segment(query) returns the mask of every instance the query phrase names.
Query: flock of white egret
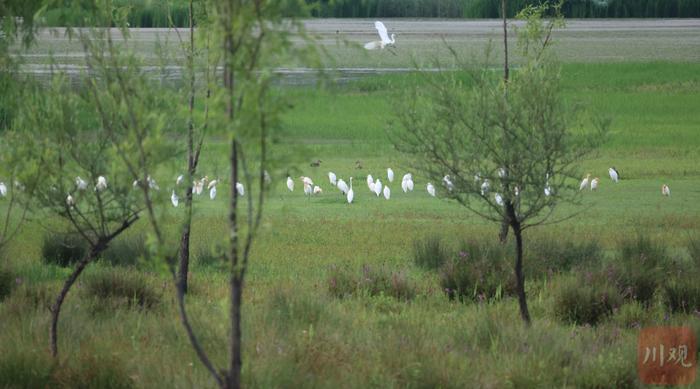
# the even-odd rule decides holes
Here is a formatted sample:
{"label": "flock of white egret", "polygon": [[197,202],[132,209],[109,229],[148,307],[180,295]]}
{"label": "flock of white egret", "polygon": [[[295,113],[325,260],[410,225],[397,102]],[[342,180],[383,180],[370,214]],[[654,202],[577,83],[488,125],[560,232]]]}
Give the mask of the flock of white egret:
{"label": "flock of white egret", "polygon": [[[395,177],[394,172],[391,168],[387,168],[386,173],[387,182],[383,183],[379,177],[375,178],[369,173],[366,178],[366,183],[370,193],[378,197],[382,196],[388,201],[391,197],[391,190],[389,184],[393,182]],[[193,195],[201,195],[207,188],[211,201],[216,198],[219,179],[211,179],[206,175],[200,179],[195,179],[192,184]],[[354,200],[353,177],[349,177],[349,184],[333,172],[328,172],[329,183],[340,191],[350,205]],[[320,186],[315,184],[311,178],[306,176],[299,177],[303,187],[304,194],[308,197],[323,194],[323,190]],[[597,190],[600,184],[600,179],[596,177],[592,179],[589,172],[580,183],[579,190],[589,189],[593,192]],[[415,187],[412,173],[407,173],[402,177],[401,188],[404,193],[412,192]],[[94,188],[96,192],[104,191],[108,187],[107,179],[103,176],[98,176]],[[486,195],[490,188],[489,179],[482,179],[478,173],[474,178],[477,182],[481,181],[481,194]],[[78,176],[75,180],[75,190],[80,192],[88,189],[88,182]],[[441,182],[448,191],[452,191],[454,187],[449,175],[445,175]],[[611,180],[615,183],[619,182],[620,176],[615,168],[611,167],[608,171]],[[160,189],[156,181],[149,175],[146,180],[146,184],[151,189],[156,190]],[[426,186],[427,193],[432,197],[436,197],[436,187],[429,181]],[[171,194],[171,202],[174,207],[178,207],[180,199],[174,188]],[[295,188],[295,181],[288,175],[286,182],[287,189],[292,193]],[[237,182],[235,187],[240,197],[245,195],[245,189],[243,183]],[[8,190],[7,185],[0,181],[0,197],[6,197]],[[69,193],[66,198],[66,204],[71,207],[75,205],[75,198]],[[670,196],[670,188],[664,183],[661,190],[662,196]],[[502,196],[498,193],[493,193],[495,202],[500,205],[504,204]],[[184,175],[178,175],[174,186],[178,187],[184,183]],[[544,189],[544,194],[549,197],[552,193],[552,189],[547,184]],[[271,178],[266,170],[263,177],[266,183],[271,183]],[[134,189],[142,184],[140,180],[134,180],[133,185]],[[505,169],[499,169],[498,173],[501,178],[506,174]],[[22,185],[16,181],[14,186],[21,189]],[[514,194],[518,197],[519,191],[517,186]]]}

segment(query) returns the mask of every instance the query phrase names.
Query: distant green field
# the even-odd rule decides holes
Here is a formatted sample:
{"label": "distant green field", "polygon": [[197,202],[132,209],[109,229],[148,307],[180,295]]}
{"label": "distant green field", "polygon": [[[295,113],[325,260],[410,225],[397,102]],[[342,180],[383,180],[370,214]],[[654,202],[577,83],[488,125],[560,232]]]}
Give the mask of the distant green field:
{"label": "distant green field", "polygon": [[[424,179],[416,176],[416,191],[404,195],[397,181],[391,184],[392,198],[388,201],[370,194],[364,181],[367,173],[386,181],[386,167],[392,167],[399,179],[410,167],[410,157],[395,152],[385,132],[395,119],[393,106],[417,76],[413,74],[372,77],[320,90],[304,87],[283,89],[294,97],[294,107],[284,117],[280,139],[272,152],[287,155],[286,162],[275,167],[274,190],[269,197],[260,236],[253,250],[244,306],[245,381],[249,387],[616,387],[641,386],[635,379],[637,329],[624,326],[616,317],[596,327],[563,325],[552,318],[551,279],[528,283],[534,328],[522,329],[514,299],[484,304],[449,302],[439,287],[436,274],[417,268],[412,261],[414,241],[437,234],[454,247],[463,239],[497,240],[498,225],[488,224],[451,201],[427,196]],[[581,165],[581,172],[602,178],[599,191],[584,194],[581,206],[561,206],[557,217],[584,210],[578,217],[558,224],[526,231],[525,243],[544,240],[584,242],[598,239],[611,260],[620,241],[642,232],[668,245],[674,256],[685,257],[687,238],[700,235],[700,63],[565,64],[562,70],[566,97],[613,119],[609,141]],[[168,279],[160,269],[148,265],[138,270],[163,297],[164,304],[151,312],[125,308],[94,312],[93,302],[80,286],[68,297],[61,326],[63,354],[77,358],[63,362],[79,372],[109,368],[137,387],[213,387],[213,382],[194,355],[179,324]],[[40,302],[32,309],[19,304],[46,289],[55,291],[68,270],[42,264],[39,251],[45,225],[37,220],[29,223],[5,256],[29,298],[16,294],[0,306],[0,387],[7,384],[1,377],[16,377],[32,370],[37,377],[48,369],[47,337],[48,312]],[[226,303],[225,274],[220,267],[193,265],[192,294],[188,299],[197,330],[218,363],[224,363]],[[381,266],[406,273],[420,292],[410,303],[384,296],[356,296],[339,300],[328,294],[328,276],[331,265],[347,266],[360,272],[362,265]],[[218,199],[197,198],[193,242],[195,254],[224,242],[227,235],[227,186],[221,186]],[[225,143],[213,138],[205,144],[200,173],[227,179]],[[656,305],[645,313],[645,324],[685,324],[700,330],[696,316],[677,314],[664,321],[664,311]],[[289,193],[284,186],[285,177],[305,174],[324,189],[324,194],[305,199],[298,179],[296,191]],[[345,179],[354,177],[355,203],[350,205],[327,181],[328,170]],[[606,173],[614,165],[622,175],[621,183],[613,184]],[[88,279],[109,267],[99,263],[85,275]],[[174,171],[160,173],[159,182],[166,183],[178,174]],[[672,188],[670,198],[660,196],[662,183]],[[322,159],[321,168],[308,165],[314,159]],[[532,255],[526,254],[525,267],[532,263]],[[142,223],[132,235],[147,227]]]}

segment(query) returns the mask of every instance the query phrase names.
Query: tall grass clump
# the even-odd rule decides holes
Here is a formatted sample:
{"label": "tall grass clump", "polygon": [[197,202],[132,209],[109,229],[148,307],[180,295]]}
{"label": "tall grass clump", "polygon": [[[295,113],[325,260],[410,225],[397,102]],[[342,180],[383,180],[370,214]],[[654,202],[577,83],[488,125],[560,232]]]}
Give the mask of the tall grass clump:
{"label": "tall grass clump", "polygon": [[447,248],[439,236],[432,236],[424,239],[416,241],[414,244],[414,263],[419,267],[431,270],[436,270],[446,262],[450,256]]}
{"label": "tall grass clump", "polygon": [[127,235],[119,238],[112,242],[103,254],[102,259],[113,266],[134,266],[138,265],[139,261],[144,259],[148,259],[148,249],[143,235],[140,234],[136,235]]}
{"label": "tall grass clump", "polygon": [[362,295],[367,295],[372,296],[383,295],[393,297],[399,300],[409,300],[415,297],[416,293],[416,286],[407,277],[405,271],[394,271],[389,269],[384,266],[376,266],[364,265],[359,273],[347,267],[332,266],[329,272],[328,281],[329,292],[332,296],[340,298]]}
{"label": "tall grass clump", "polygon": [[104,356],[94,350],[87,350],[81,352],[76,361],[72,363],[68,363],[55,370],[52,375],[52,383],[51,387],[66,388],[94,388],[117,389],[126,389],[135,387],[135,384],[128,374],[122,362],[116,356]]}
{"label": "tall grass clump", "polygon": [[43,353],[30,353],[26,351],[13,351],[4,350],[0,355],[0,387],[5,388],[46,388],[55,386],[51,380],[52,364],[47,354]]}
{"label": "tall grass clump", "polygon": [[685,313],[691,313],[700,312],[700,281],[698,278],[698,273],[697,271],[690,274],[666,282],[663,287],[664,293],[664,303],[669,312],[676,313],[680,312]]}
{"label": "tall grass clump", "polygon": [[85,278],[83,292],[86,297],[94,299],[96,310],[107,309],[107,310],[122,307],[145,309],[150,309],[159,304],[161,297],[149,283],[145,277],[137,273],[132,272],[119,269],[102,269],[91,274]]}
{"label": "tall grass clump", "polygon": [[86,254],[88,249],[83,239],[75,234],[58,233],[50,232],[44,238],[42,244],[42,258],[45,263],[57,265],[63,267],[68,267],[80,261]]}
{"label": "tall grass clump", "polygon": [[508,258],[508,248],[496,243],[463,242],[459,252],[445,263],[440,269],[440,286],[450,299],[457,299],[462,302],[470,300],[477,301],[496,299],[515,294],[515,281]]}
{"label": "tall grass clump", "polygon": [[613,313],[614,309],[618,307],[622,304],[622,297],[614,287],[601,282],[593,282],[582,277],[570,276],[566,276],[559,279],[553,293],[554,297],[554,316],[563,323],[582,325],[588,324],[593,325],[597,324]]}
{"label": "tall grass clump", "polygon": [[591,268],[599,265],[603,257],[603,251],[600,243],[596,240],[589,240],[581,242],[564,241],[560,239],[546,238],[540,238],[531,242],[528,248],[528,261],[525,267],[526,277],[536,279],[545,276],[566,272],[573,269],[582,269]]}
{"label": "tall grass clump", "polygon": [[688,241],[687,245],[687,249],[690,257],[696,267],[696,268],[700,268],[700,236],[691,236]]}
{"label": "tall grass clump", "polygon": [[618,258],[604,270],[610,281],[614,283],[625,298],[639,302],[648,307],[664,276],[664,269],[670,265],[668,250],[663,243],[653,241],[645,235],[639,235],[635,238],[624,240],[621,244]]}

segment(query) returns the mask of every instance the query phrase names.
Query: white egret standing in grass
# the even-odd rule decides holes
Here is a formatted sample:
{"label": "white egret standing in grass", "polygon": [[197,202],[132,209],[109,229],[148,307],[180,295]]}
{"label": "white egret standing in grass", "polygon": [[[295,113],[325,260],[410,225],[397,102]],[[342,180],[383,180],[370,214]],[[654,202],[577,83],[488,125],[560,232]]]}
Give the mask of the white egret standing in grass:
{"label": "white egret standing in grass", "polygon": [[407,188],[409,191],[413,191],[414,189],[414,183],[412,179],[412,177],[410,177],[407,181]]}
{"label": "white egret standing in grass", "polygon": [[320,194],[323,192],[322,188],[321,188],[318,186],[314,186],[313,190],[313,194],[315,195]]}
{"label": "white egret standing in grass", "polygon": [[210,199],[213,200],[216,198],[217,191],[216,186],[212,186],[209,192]]}
{"label": "white egret standing in grass", "polygon": [[87,189],[87,182],[83,180],[80,176],[77,176],[75,180],[76,186],[78,190],[83,191]]}
{"label": "white egret standing in grass", "polygon": [[366,180],[368,187],[370,190],[370,191],[374,192],[374,180],[372,175],[370,174],[368,174]]}
{"label": "white egret standing in grass", "polygon": [[309,196],[313,193],[313,189],[312,185],[306,184],[305,182],[304,187],[304,191],[305,195]]}
{"label": "white egret standing in grass", "polygon": [[451,180],[449,175],[445,175],[443,178],[443,183],[448,190],[449,191],[451,192],[454,188],[454,186]]}
{"label": "white egret standing in grass", "polygon": [[599,178],[596,177],[591,181],[590,186],[591,191],[595,191],[598,187],[599,182]]}
{"label": "white egret standing in grass", "polygon": [[75,202],[73,196],[69,194],[66,199],[66,204],[72,208],[74,206]]}
{"label": "white egret standing in grass", "polygon": [[286,184],[289,191],[293,191],[294,189],[294,182],[290,176],[288,176]]}
{"label": "white egret standing in grass", "polygon": [[376,41],[372,41],[365,44],[364,48],[368,50],[383,49],[387,46],[395,44],[395,34],[391,33],[391,40],[389,37],[387,29],[384,24],[380,21],[375,21],[375,27],[381,39],[382,40]]}
{"label": "white egret standing in grass", "polygon": [[[207,188],[210,189],[211,189],[211,187],[215,186],[220,182],[216,179],[215,179],[210,182],[209,183]],[[239,184],[238,182],[237,185]]]}
{"label": "white egret standing in grass", "polygon": [[582,190],[588,188],[590,185],[590,178],[591,174],[590,173],[581,181],[580,186],[580,190]]}
{"label": "white egret standing in grass", "polygon": [[426,188],[428,193],[433,197],[437,196],[436,195],[436,193],[434,185],[432,183],[428,183]]}
{"label": "white egret standing in grass", "polygon": [[184,174],[183,176],[182,174],[178,176],[176,180],[176,185],[179,185],[183,183],[184,181]]}
{"label": "white egret standing in grass", "polygon": [[107,181],[105,177],[103,176],[99,176],[97,180],[97,185],[96,183],[95,190],[97,191],[101,191],[106,189],[107,187]]}
{"label": "white egret standing in grass", "polygon": [[244,196],[245,194],[245,190],[243,184],[239,182],[237,182],[236,185],[236,189],[238,193],[240,196]]}
{"label": "white egret standing in grass", "polygon": [[407,180],[402,180],[401,187],[404,193],[406,193],[408,190],[408,184]]}
{"label": "white egret standing in grass", "polygon": [[339,179],[337,182],[337,188],[340,190],[343,195],[347,194],[349,189],[347,184],[343,179]]}
{"label": "white egret standing in grass", "polygon": [[496,202],[499,206],[503,206],[504,204],[504,202],[501,195],[499,193],[495,193],[494,198]]}
{"label": "white egret standing in grass", "polygon": [[387,177],[389,182],[393,182],[394,178],[394,173],[392,169],[391,168],[387,168]]}
{"label": "white egret standing in grass", "polygon": [[202,180],[195,180],[194,182],[193,180],[193,185],[194,193],[197,195],[201,195],[203,188],[204,185]]}
{"label": "white egret standing in grass", "polygon": [[4,182],[0,182],[0,197],[5,197],[7,193],[7,187],[5,183]]}
{"label": "white egret standing in grass", "polygon": [[350,187],[347,193],[347,197],[346,195],[347,201],[348,203],[352,203],[354,198],[354,194],[352,186],[352,177],[350,177]]}
{"label": "white egret standing in grass", "polygon": [[335,174],[336,173],[330,172],[329,171],[328,175],[330,183],[335,186],[337,183],[337,178]]}
{"label": "white egret standing in grass", "polygon": [[171,201],[174,207],[178,207],[179,203],[179,198],[175,192],[175,190],[173,190],[171,196]]}
{"label": "white egret standing in grass", "polygon": [[619,174],[615,168],[614,167],[610,167],[612,168],[609,168],[609,175],[613,182],[617,183],[619,180]]}
{"label": "white egret standing in grass", "polygon": [[384,186],[383,193],[385,199],[388,200],[389,200],[391,195],[391,191],[389,187],[388,186]]}
{"label": "white egret standing in grass", "polygon": [[670,188],[665,184],[663,184],[662,187],[662,195],[665,196],[670,196]]}
{"label": "white egret standing in grass", "polygon": [[379,197],[382,192],[382,184],[380,179],[377,179],[375,183],[374,184],[374,193],[375,193],[377,197],[378,195]]}

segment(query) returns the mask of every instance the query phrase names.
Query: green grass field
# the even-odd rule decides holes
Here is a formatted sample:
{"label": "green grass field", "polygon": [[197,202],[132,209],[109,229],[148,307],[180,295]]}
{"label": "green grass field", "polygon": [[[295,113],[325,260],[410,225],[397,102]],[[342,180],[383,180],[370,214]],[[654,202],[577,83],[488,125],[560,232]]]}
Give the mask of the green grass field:
{"label": "green grass field", "polygon": [[[636,374],[637,327],[630,327],[621,311],[594,327],[560,323],[553,313],[553,290],[566,276],[529,280],[528,292],[534,323],[530,330],[522,326],[513,297],[485,303],[460,303],[447,300],[436,275],[413,264],[414,241],[437,235],[455,249],[461,240],[497,241],[498,225],[488,224],[451,201],[428,197],[422,177],[416,177],[416,191],[405,195],[395,180],[390,202],[370,194],[364,182],[368,173],[385,180],[387,167],[392,167],[399,178],[410,168],[410,157],[395,152],[385,132],[395,119],[392,107],[412,75],[375,76],[329,89],[289,88],[283,92],[294,95],[294,108],[284,116],[282,139],[275,150],[289,156],[286,164],[277,167],[260,236],[254,247],[244,300],[244,382],[251,387],[640,387]],[[599,191],[585,194],[581,205],[559,207],[557,216],[586,210],[572,220],[527,231],[525,268],[537,260],[528,243],[548,241],[599,241],[607,261],[614,261],[620,242],[641,233],[667,246],[671,257],[687,263],[686,241],[700,235],[700,63],[568,63],[562,68],[566,99],[586,103],[592,109],[613,119],[610,138],[603,147],[581,165],[582,173],[589,172],[603,180]],[[53,374],[55,384],[74,387],[76,381],[92,387],[214,387],[214,382],[194,355],[178,320],[173,288],[162,268],[147,263],[136,269],[115,268],[99,262],[85,273],[83,281],[70,293],[64,309],[60,329],[64,371]],[[42,387],[52,373],[47,349],[49,313],[45,305],[70,270],[43,264],[41,257],[42,223],[30,222],[3,256],[17,280],[14,292],[0,304],[0,387]],[[219,364],[224,364],[227,321],[226,277],[220,266],[196,263],[192,267],[192,293],[187,297],[196,330]],[[407,302],[382,294],[360,293],[340,299],[328,292],[332,266],[346,267],[359,275],[364,264],[402,273],[415,288],[416,296]],[[140,272],[162,302],[152,308],[134,309],[123,303],[108,309],[85,289],[89,280],[110,271],[132,276]],[[226,241],[227,191],[223,186],[216,201],[197,197],[192,252],[200,253]],[[638,318],[642,324],[684,324],[700,332],[698,314],[667,314],[659,297]],[[212,138],[205,146],[200,174],[226,177],[226,149],[224,143]],[[286,174],[310,176],[325,192],[308,200],[299,187],[292,194],[283,186]],[[355,204],[349,205],[327,182],[327,171],[355,180]],[[609,166],[616,166],[624,179],[613,185],[606,173]],[[661,197],[661,184],[670,185],[672,197]],[[322,159],[321,168],[308,167],[314,159]],[[166,172],[160,182],[176,176],[175,172]],[[130,236],[146,228],[143,221]]]}

